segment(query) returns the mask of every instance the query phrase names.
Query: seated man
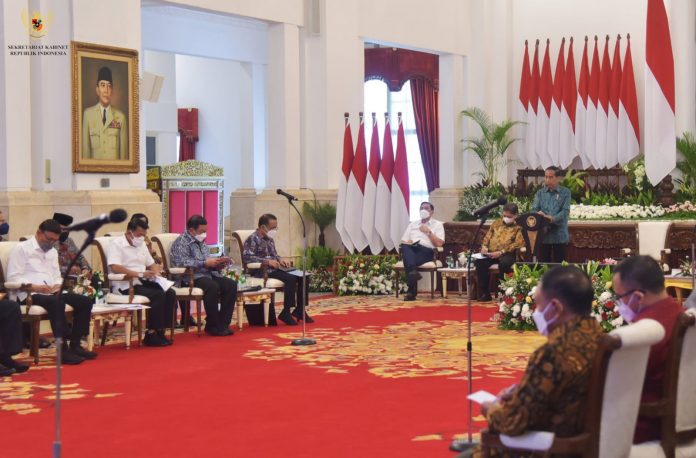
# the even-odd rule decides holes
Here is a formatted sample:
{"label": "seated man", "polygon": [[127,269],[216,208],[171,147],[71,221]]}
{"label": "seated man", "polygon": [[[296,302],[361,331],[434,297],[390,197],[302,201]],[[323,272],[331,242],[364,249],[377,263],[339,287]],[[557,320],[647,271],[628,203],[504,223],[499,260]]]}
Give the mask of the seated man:
{"label": "seated man", "polygon": [[[54,336],[65,338],[66,328],[65,305],[69,304],[73,309],[73,323],[70,339],[70,347],[64,341],[62,353],[63,364],[78,364],[87,359],[94,359],[98,354],[82,349],[80,341],[82,336],[88,334],[94,300],[86,296],[69,293],[59,294],[62,283],[58,259],[58,253],[55,247],[59,240],[61,229],[58,222],[50,219],[41,223],[34,237],[18,244],[10,254],[7,269],[7,281],[27,284],[31,284],[31,297],[33,304],[43,307],[48,313]],[[26,302],[27,292],[14,293],[12,299],[19,299],[22,303]]]}
{"label": "seated man", "polygon": [[77,258],[79,250],[73,240],[65,230],[69,226],[73,223],[73,217],[69,215],[55,212],[52,219],[59,223],[62,230],[57,248],[59,257],[59,262],[61,274],[64,275],[71,262],[77,257],[76,262],[70,273],[72,275],[80,275],[91,276],[91,268],[85,257],[81,253]]}
{"label": "seated man", "polygon": [[22,318],[19,304],[17,302],[4,299],[4,294],[0,293],[0,376],[7,376],[16,373],[21,373],[28,370],[28,366],[14,361],[11,356],[22,352]]}
{"label": "seated man", "polygon": [[407,279],[408,291],[404,298],[404,301],[412,301],[416,299],[417,293],[417,283],[421,276],[417,270],[418,266],[422,264],[433,260],[433,249],[444,245],[445,239],[445,235],[443,223],[432,218],[434,211],[434,206],[429,202],[422,202],[420,206],[420,219],[410,223],[402,237],[402,241],[400,248]]}
{"label": "seated man", "polygon": [[[594,295],[591,281],[583,271],[575,267],[565,266],[550,269],[542,277],[537,287],[534,298],[536,306],[533,318],[540,333],[548,338],[547,342],[533,352],[520,382],[501,392],[495,402],[482,404],[481,411],[487,420],[490,431],[515,436],[530,430],[552,431],[559,437],[569,437],[579,433],[583,425],[583,413],[593,361],[595,357],[603,331],[595,319],[590,315]],[[481,452],[478,448],[463,456],[480,456]],[[453,443],[453,448],[464,445],[463,441]]]}
{"label": "seated man", "polygon": [[208,227],[206,219],[200,215],[193,215],[187,222],[187,230],[176,239],[171,247],[171,265],[178,267],[185,267],[193,269],[194,277],[194,286],[200,288],[204,291],[204,305],[206,312],[205,332],[210,335],[217,336],[233,335],[233,331],[229,328],[232,318],[237,291],[237,282],[220,275],[219,270],[231,262],[228,257],[210,257],[208,246],[204,243]]}
{"label": "seated man", "polygon": [[[669,350],[669,345],[674,327],[680,314],[684,312],[684,308],[678,304],[676,300],[666,293],[664,275],[658,262],[649,256],[634,256],[623,260],[613,271],[612,287],[618,299],[618,311],[625,320],[631,323],[648,318],[658,321],[665,328],[665,337],[651,347],[642,394],[641,402],[651,402],[659,400],[663,394],[663,382],[665,374],[665,365]],[[634,437],[634,443],[660,440],[660,421],[639,416]]]}
{"label": "seated man", "polygon": [[489,267],[498,263],[499,277],[502,279],[506,273],[511,272],[515,259],[516,251],[524,246],[524,242],[521,227],[514,222],[518,214],[518,208],[516,204],[506,204],[503,208],[502,219],[493,222],[482,242],[481,254],[488,256],[482,259],[477,259],[474,263],[476,268],[480,301],[490,301],[491,297],[489,289]]}
{"label": "seated man", "polygon": [[[296,325],[298,320],[303,320],[303,304],[307,298],[303,289],[303,278],[289,273],[280,269],[289,267],[291,265],[279,256],[275,247],[274,238],[277,233],[278,222],[276,216],[269,214],[264,214],[259,218],[257,230],[244,241],[243,257],[245,263],[260,263],[267,267],[268,277],[280,280],[284,283],[284,303],[282,312],[278,315],[279,319],[288,325]],[[312,323],[315,321],[305,312],[306,323]],[[255,274],[260,276],[260,271]]]}
{"label": "seated man", "polygon": [[[159,347],[173,344],[170,340],[165,337],[164,329],[171,326],[176,303],[176,292],[170,288],[166,291],[155,281],[161,272],[161,266],[155,263],[144,243],[144,239],[149,225],[142,219],[130,220],[127,226],[127,231],[123,236],[117,237],[109,245],[106,255],[110,273],[125,274],[127,278],[134,278],[134,294],[147,297],[150,301],[147,322],[147,333],[142,342],[148,346]],[[129,281],[111,281],[112,290],[117,293],[128,294]]]}

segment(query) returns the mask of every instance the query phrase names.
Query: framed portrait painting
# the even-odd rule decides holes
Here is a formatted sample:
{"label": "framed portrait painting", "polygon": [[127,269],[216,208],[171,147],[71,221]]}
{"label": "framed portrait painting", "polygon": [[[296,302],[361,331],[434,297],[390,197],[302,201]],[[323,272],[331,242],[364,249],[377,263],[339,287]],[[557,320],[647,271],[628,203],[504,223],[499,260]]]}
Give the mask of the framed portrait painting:
{"label": "framed portrait painting", "polygon": [[73,172],[139,173],[139,136],[138,51],[129,49],[77,42],[72,41],[71,46],[72,68],[72,100]]}

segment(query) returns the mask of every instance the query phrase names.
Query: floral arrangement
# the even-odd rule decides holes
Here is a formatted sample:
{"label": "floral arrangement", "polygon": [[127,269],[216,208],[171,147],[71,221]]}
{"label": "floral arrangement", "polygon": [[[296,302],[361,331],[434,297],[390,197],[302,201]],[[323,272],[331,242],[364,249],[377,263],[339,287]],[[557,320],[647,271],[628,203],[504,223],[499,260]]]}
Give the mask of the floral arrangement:
{"label": "floral arrangement", "polygon": [[[393,281],[393,265],[398,261],[398,257],[394,255],[379,256],[369,255],[351,255],[345,257],[338,266],[336,273],[338,280],[338,295],[353,295],[376,294],[388,295],[394,293],[395,285]],[[406,286],[405,281],[400,283],[401,291],[406,291]]]}
{"label": "floral arrangement", "polygon": [[689,257],[687,256],[686,258],[681,260],[679,266],[680,271],[678,275],[686,277],[690,277],[694,268],[694,266],[691,261]]}
{"label": "floral arrangement", "polygon": [[629,179],[629,187],[635,188],[639,193],[651,186],[649,182],[646,174],[644,156],[624,164],[623,169]]}
{"label": "floral arrangement", "polygon": [[616,259],[612,258],[605,258],[599,263],[602,265],[614,265],[618,264],[618,261]]}
{"label": "floral arrangement", "polygon": [[576,205],[571,205],[570,212],[570,219],[583,219],[587,220],[610,219],[649,219],[664,216],[666,212],[664,208],[654,205],[647,206],[626,204],[618,206],[606,205],[592,205],[578,204]]}
{"label": "floral arrangement", "polygon": [[[498,311],[492,319],[498,322],[501,329],[522,331],[527,330],[536,330],[536,326],[532,318],[532,314],[536,307],[534,300],[534,295],[538,281],[546,270],[546,266],[515,265],[512,272],[500,283],[500,289],[502,293]],[[608,332],[624,324],[624,320],[620,315],[616,307],[616,296],[611,288],[612,272],[610,266],[591,261],[583,269],[588,275],[592,281],[594,296],[591,315],[597,320],[604,331]]]}
{"label": "floral arrangement", "polygon": [[333,289],[333,272],[329,270],[325,269],[316,269],[311,271],[311,276],[308,281],[309,281],[309,292],[331,292]]}
{"label": "floral arrangement", "polygon": [[[75,284],[72,289],[72,293],[87,296],[96,299],[101,292],[99,286],[102,284],[101,279],[101,272],[95,272],[91,278],[83,275],[79,275],[76,280]],[[96,287],[91,285],[98,285]]]}

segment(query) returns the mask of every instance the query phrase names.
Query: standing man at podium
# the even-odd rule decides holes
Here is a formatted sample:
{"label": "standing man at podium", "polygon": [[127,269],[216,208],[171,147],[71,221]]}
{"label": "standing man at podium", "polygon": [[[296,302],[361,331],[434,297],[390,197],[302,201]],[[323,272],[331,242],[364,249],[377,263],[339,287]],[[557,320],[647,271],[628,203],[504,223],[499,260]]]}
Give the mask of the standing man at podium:
{"label": "standing man at podium", "polygon": [[566,247],[569,241],[568,223],[570,208],[571,194],[569,189],[560,185],[559,167],[552,166],[545,169],[545,186],[536,192],[531,211],[536,212],[548,220],[548,229],[542,240],[541,257],[541,262],[553,262],[560,263],[564,261],[566,256]]}

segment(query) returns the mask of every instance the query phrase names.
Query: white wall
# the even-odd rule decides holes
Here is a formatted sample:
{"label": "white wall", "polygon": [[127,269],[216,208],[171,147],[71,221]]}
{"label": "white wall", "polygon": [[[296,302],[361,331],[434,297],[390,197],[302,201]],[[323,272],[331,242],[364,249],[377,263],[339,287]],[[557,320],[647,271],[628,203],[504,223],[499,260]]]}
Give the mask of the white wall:
{"label": "white wall", "polygon": [[164,78],[158,102],[143,101],[144,114],[142,118],[146,135],[156,137],[156,147],[157,163],[161,165],[171,164],[177,161],[177,135],[178,127],[176,93],[176,60],[174,54],[149,51],[144,51],[143,62],[144,71],[159,75]]}
{"label": "white wall", "polygon": [[[176,97],[179,108],[193,107],[199,109],[199,140],[196,146],[196,156],[198,160],[224,167],[225,177],[225,196],[238,187],[241,180],[241,155],[253,155],[252,105],[252,75],[243,64],[231,61],[176,55]],[[229,214],[227,198],[225,199],[225,215]]]}

